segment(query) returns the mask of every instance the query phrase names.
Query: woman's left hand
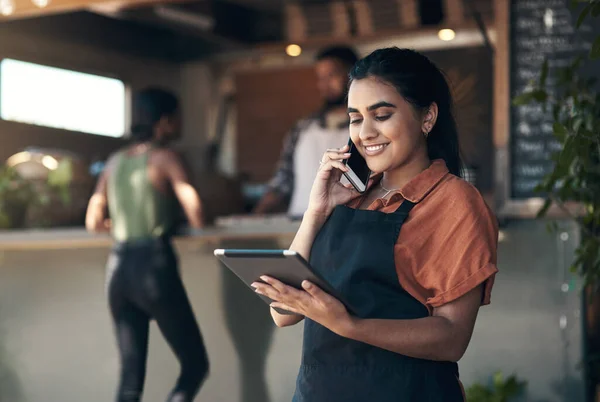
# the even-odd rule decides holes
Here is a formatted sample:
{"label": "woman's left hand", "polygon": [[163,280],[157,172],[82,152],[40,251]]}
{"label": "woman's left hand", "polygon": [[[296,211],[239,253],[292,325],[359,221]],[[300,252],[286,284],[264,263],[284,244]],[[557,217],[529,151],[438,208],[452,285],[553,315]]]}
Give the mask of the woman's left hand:
{"label": "woman's left hand", "polygon": [[343,335],[352,322],[352,318],[343,304],[337,299],[328,294],[312,283],[306,280],[302,284],[303,290],[296,289],[268,276],[261,276],[261,280],[266,283],[254,282],[252,285],[256,292],[269,298],[274,301],[270,307],[284,309],[305,316],[329,329],[339,335]]}

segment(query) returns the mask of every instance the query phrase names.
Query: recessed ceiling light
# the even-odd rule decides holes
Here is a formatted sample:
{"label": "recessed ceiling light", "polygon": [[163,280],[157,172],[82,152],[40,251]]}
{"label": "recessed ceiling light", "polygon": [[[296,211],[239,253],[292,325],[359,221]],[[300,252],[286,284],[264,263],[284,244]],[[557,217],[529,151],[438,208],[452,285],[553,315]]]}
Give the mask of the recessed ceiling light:
{"label": "recessed ceiling light", "polygon": [[300,55],[302,53],[302,49],[299,45],[295,44],[291,44],[286,47],[286,54],[292,57],[296,57]]}
{"label": "recessed ceiling light", "polygon": [[40,8],[44,8],[49,4],[50,0],[32,0],[33,4],[34,4]]}
{"label": "recessed ceiling light", "polygon": [[454,30],[450,29],[441,29],[438,33],[439,40],[440,39],[444,41],[450,41],[454,39],[456,35]]}
{"label": "recessed ceiling light", "polygon": [[0,0],[0,13],[1,15],[8,16],[12,14],[15,10],[15,5],[13,0]]}

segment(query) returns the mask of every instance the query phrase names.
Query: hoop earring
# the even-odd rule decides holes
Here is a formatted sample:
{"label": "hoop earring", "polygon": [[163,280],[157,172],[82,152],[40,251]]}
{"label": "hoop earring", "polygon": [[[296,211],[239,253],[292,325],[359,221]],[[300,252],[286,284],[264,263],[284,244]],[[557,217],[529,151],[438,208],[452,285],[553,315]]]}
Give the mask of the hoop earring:
{"label": "hoop earring", "polygon": [[426,140],[427,138],[428,140],[429,132],[429,131],[424,131],[423,134]]}

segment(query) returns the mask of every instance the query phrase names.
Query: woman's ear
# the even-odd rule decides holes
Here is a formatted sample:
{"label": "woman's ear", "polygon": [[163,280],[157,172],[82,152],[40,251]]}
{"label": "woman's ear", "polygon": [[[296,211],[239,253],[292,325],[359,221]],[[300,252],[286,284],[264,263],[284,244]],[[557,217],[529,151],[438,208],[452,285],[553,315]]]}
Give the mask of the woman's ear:
{"label": "woman's ear", "polygon": [[423,116],[422,126],[421,131],[427,136],[432,130],[436,123],[438,114],[438,106],[434,101],[429,107]]}

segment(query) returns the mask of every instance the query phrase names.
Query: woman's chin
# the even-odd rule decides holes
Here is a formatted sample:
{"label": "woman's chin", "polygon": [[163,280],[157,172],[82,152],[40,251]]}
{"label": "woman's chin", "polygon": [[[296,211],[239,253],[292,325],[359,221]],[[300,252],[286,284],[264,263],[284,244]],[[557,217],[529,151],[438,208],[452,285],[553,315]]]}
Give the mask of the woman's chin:
{"label": "woman's chin", "polygon": [[373,164],[368,164],[368,166],[373,176],[374,175],[375,175],[385,172],[387,168],[387,166],[382,166],[382,164],[381,164],[371,163]]}

